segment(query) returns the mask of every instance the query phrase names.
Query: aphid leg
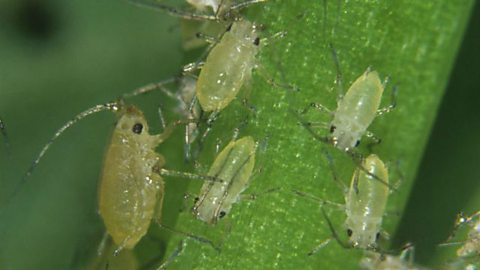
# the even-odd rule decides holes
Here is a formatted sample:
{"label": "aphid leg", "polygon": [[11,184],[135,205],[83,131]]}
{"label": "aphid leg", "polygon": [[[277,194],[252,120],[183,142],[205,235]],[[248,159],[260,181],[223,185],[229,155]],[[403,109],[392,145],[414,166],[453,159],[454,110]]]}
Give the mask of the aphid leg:
{"label": "aphid leg", "polygon": [[126,0],[131,3],[138,6],[145,7],[157,10],[160,10],[169,14],[176,17],[189,20],[198,20],[202,21],[209,20],[215,21],[219,19],[216,16],[204,14],[198,14],[184,11],[168,5],[163,4],[157,1],[153,2],[154,1],[142,0]]}
{"label": "aphid leg", "polygon": [[386,107],[382,108],[378,110],[377,111],[377,116],[380,116],[389,112],[396,108],[396,101],[398,88],[399,87],[395,86],[392,88],[391,95],[391,104]]}
{"label": "aphid leg", "polygon": [[290,111],[293,115],[299,122],[315,139],[324,143],[331,144],[331,140],[329,137],[325,136],[321,136],[315,133],[315,132],[312,128],[309,123],[304,120],[299,114],[294,111],[290,110]]}
{"label": "aphid leg", "polygon": [[157,269],[158,270],[168,269],[167,268],[168,266],[174,262],[176,258],[182,254],[186,246],[186,242],[185,240],[181,240],[178,245],[177,247],[172,253]]}
{"label": "aphid leg", "polygon": [[326,200],[315,196],[311,194],[307,193],[294,189],[292,191],[294,195],[307,198],[314,201],[318,202],[322,208],[324,205],[328,205],[337,208],[337,210],[343,210],[345,209],[345,205],[340,203],[335,202]]}
{"label": "aphid leg", "polygon": [[336,72],[337,73],[336,76],[335,83],[337,87],[337,102],[341,100],[342,99],[344,95],[343,80],[343,76],[340,68],[340,64],[338,58],[337,53],[332,43],[329,43],[329,46],[332,52],[332,56],[334,64],[335,64]]}
{"label": "aphid leg", "polygon": [[337,174],[337,171],[334,166],[334,162],[332,157],[329,152],[325,149],[323,151],[326,158],[328,162],[332,175],[332,177],[335,182],[341,189],[345,195],[348,191],[348,186],[344,182],[340,180]]}
{"label": "aphid leg", "polygon": [[180,231],[160,223],[158,223],[158,226],[167,230],[173,233],[175,233],[181,235],[182,235],[188,238],[210,246],[215,250],[218,252],[220,252],[221,251],[219,247],[213,243],[214,242],[210,240],[203,237],[198,236],[187,232]]}
{"label": "aphid leg", "polygon": [[321,210],[324,217],[327,222],[328,226],[331,231],[333,238],[337,241],[339,245],[346,249],[348,249],[352,248],[352,245],[349,244],[340,239],[332,223],[325,211],[323,207],[322,206]]}

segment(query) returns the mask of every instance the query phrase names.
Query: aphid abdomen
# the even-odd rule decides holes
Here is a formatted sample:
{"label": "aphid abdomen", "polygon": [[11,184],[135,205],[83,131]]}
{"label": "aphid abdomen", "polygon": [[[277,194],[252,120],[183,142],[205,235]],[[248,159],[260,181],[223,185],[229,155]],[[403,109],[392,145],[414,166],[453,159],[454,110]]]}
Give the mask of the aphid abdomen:
{"label": "aphid abdomen", "polygon": [[370,175],[357,168],[352,179],[350,188],[347,194],[346,201],[346,215],[347,213],[346,225],[352,232],[350,240],[354,245],[363,248],[367,248],[375,245],[376,235],[380,231],[382,220],[385,210],[389,192],[388,185],[388,172],[382,161],[376,155],[371,154],[362,162],[362,166],[367,169],[369,173],[374,174],[385,183],[379,181]]}
{"label": "aphid abdomen", "polygon": [[208,173],[211,176],[215,176],[225,181],[221,183],[217,182],[205,182],[201,190],[201,194],[193,209],[193,213],[199,219],[208,223],[213,224],[220,218],[227,214],[231,208],[233,203],[237,201],[241,193],[247,186],[255,164],[255,143],[252,137],[248,136],[235,141],[230,142],[218,155]]}
{"label": "aphid abdomen", "polygon": [[197,96],[201,106],[204,111],[219,111],[226,107],[237,95],[246,80],[250,80],[253,67],[255,66],[255,57],[258,51],[258,44],[254,44],[256,38],[254,28],[252,24],[245,20],[234,22],[229,32],[225,33],[220,41],[212,50],[208,56],[198,78],[197,85]]}
{"label": "aphid abdomen", "polygon": [[[153,141],[154,136],[149,135],[143,116],[131,115],[127,113],[121,117],[113,133],[111,142],[106,153],[99,189],[99,212],[105,224],[108,233],[120,248],[132,249],[146,233],[154,213],[157,200],[161,200],[163,195],[163,182],[161,177],[152,173],[152,167],[162,165],[164,159],[152,150],[157,143]],[[131,127],[142,124],[143,134],[133,133]]]}

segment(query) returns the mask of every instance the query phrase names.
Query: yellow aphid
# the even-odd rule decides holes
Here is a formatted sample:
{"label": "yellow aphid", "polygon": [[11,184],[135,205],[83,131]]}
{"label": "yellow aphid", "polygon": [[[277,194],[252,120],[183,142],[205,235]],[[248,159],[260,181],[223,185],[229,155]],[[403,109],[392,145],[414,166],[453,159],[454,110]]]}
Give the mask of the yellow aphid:
{"label": "yellow aphid", "polygon": [[196,94],[202,108],[205,112],[219,111],[226,107],[237,95],[244,83],[251,79],[252,71],[256,65],[256,56],[261,47],[260,40],[255,26],[247,20],[242,20],[233,23],[229,31],[228,30],[208,55],[197,80],[197,85]]}
{"label": "yellow aphid", "polygon": [[193,214],[199,219],[210,224],[215,224],[218,220],[226,215],[230,210],[233,204],[238,201],[241,193],[247,188],[255,163],[255,152],[256,148],[255,143],[252,137],[248,136],[237,140],[231,141],[219,154],[214,161],[208,173],[209,176],[215,177],[223,180],[223,182],[211,183],[205,182],[193,208]]}
{"label": "yellow aphid", "polygon": [[123,111],[113,132],[111,141],[106,152],[104,164],[99,187],[99,212],[105,224],[107,231],[119,248],[132,249],[146,233],[157,208],[156,218],[160,220],[164,189],[164,184],[159,172],[165,163],[164,157],[153,150],[166,139],[169,134],[149,135],[148,126],[142,112],[130,105]]}

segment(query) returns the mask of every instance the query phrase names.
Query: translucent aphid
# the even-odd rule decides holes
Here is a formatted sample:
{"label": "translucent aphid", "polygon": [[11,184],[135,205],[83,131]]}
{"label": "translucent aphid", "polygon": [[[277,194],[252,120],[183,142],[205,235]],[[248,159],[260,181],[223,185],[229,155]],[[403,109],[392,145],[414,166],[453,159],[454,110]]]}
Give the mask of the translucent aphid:
{"label": "translucent aphid", "polygon": [[196,199],[196,201],[192,211],[195,217],[207,223],[212,224],[217,223],[219,219],[227,215],[233,204],[239,200],[241,194],[247,187],[255,165],[255,155],[256,145],[252,137],[248,136],[236,140],[232,140],[218,155],[214,161],[207,175],[218,178],[224,182],[210,183],[205,182],[201,189],[200,195]]}
{"label": "translucent aphid", "polygon": [[[345,248],[356,248],[374,250],[377,248],[377,241],[380,236],[382,220],[384,215],[389,192],[388,186],[378,181],[373,181],[373,174],[382,179],[388,184],[389,179],[388,175],[388,171],[383,162],[376,155],[372,154],[363,160],[361,164],[366,171],[357,167],[353,174],[350,186],[347,188],[343,182],[338,181],[334,173],[334,179],[344,186],[345,196],[345,203],[344,207],[346,215],[345,225],[347,234],[349,238],[348,243],[343,242],[338,235],[333,225],[325,212],[324,207],[321,208],[322,212],[335,239]],[[295,192],[299,195],[306,196],[319,201],[323,204],[328,204],[339,205],[301,192]],[[329,243],[331,239],[327,239],[308,254],[312,255]]]}
{"label": "translucent aphid", "polygon": [[401,252],[401,254],[397,256],[388,254],[384,254],[376,252],[370,251],[366,251],[364,255],[359,264],[360,269],[367,270],[424,270],[429,269],[415,264],[414,263],[414,246],[409,246]]}
{"label": "translucent aphid", "polygon": [[162,134],[154,135],[149,134],[149,128],[143,113],[134,106],[127,106],[122,103],[115,102],[95,106],[81,113],[58,130],[33,163],[26,176],[29,176],[51,145],[64,131],[83,118],[94,113],[107,110],[117,113],[118,120],[106,152],[99,187],[99,212],[104,222],[107,232],[118,247],[117,252],[125,248],[131,250],[146,233],[152,219],[160,221],[164,191],[164,183],[161,176],[170,176],[221,182],[221,180],[215,177],[197,175],[184,172],[177,172],[164,169],[165,160],[163,156],[155,152],[155,148],[171,134],[175,125],[167,126]]}
{"label": "translucent aphid", "polygon": [[260,37],[258,36],[256,27],[250,22],[246,20],[242,20],[233,23],[228,31],[223,35],[221,39],[213,48],[208,55],[203,65],[197,81],[196,95],[203,110],[207,112],[221,111],[236,97],[243,85],[251,79],[252,71],[257,65],[256,56],[261,48],[262,44]]}
{"label": "translucent aphid", "polygon": [[[338,61],[335,52],[332,47],[334,59],[337,67],[337,85],[339,89],[339,94],[337,100],[337,107],[335,111],[331,111],[321,104],[313,103],[308,108],[315,108],[326,111],[334,117],[329,125],[330,136],[325,137],[321,137],[312,132],[308,123],[303,123],[314,135],[319,140],[333,144],[337,148],[343,151],[348,152],[358,146],[362,137],[366,134],[369,137],[373,137],[378,143],[380,140],[367,130],[370,125],[375,118],[394,109],[396,105],[396,87],[392,91],[392,101],[390,105],[384,108],[379,109],[382,97],[387,80],[382,83],[377,72],[369,68],[359,77],[354,82],[344,96],[343,93],[341,78]],[[309,109],[307,108],[304,113]]]}

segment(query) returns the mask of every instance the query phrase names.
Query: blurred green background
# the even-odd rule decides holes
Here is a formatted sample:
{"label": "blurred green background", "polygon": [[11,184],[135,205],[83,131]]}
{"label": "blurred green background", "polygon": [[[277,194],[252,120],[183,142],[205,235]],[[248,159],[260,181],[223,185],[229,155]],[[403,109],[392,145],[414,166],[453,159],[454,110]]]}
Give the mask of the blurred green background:
{"label": "blurred green background", "polygon": [[[177,19],[153,11],[134,7],[123,1],[4,0],[0,2],[0,115],[7,125],[10,144],[9,155],[2,149],[0,157],[0,198],[8,197],[36,154],[56,129],[77,113],[93,105],[107,101],[136,87],[177,74],[182,63],[188,62],[182,52]],[[0,208],[0,269],[67,269],[75,267],[87,256],[102,230],[102,224],[96,213],[96,187],[105,145],[115,117],[108,113],[103,113],[79,123],[57,142],[22,189],[8,205]],[[447,237],[455,216],[460,210],[473,211],[480,200],[478,185],[480,174],[475,168],[480,159],[480,120],[480,94],[478,87],[480,80],[480,29],[480,10],[477,4],[456,63],[406,210],[394,240],[399,244],[410,241],[417,245],[416,258],[425,263],[434,258],[435,245]],[[160,95],[153,95],[146,98],[138,98],[136,104],[149,103],[143,107],[152,125],[153,132],[160,131],[155,109],[161,105],[169,111],[169,101]],[[181,167],[181,139],[178,133],[177,139],[161,148],[166,153],[177,153],[166,158],[170,168]],[[160,240],[151,253],[161,256],[165,249]],[[180,183],[173,188],[184,189],[186,184]],[[175,217],[164,219],[173,224]]]}

